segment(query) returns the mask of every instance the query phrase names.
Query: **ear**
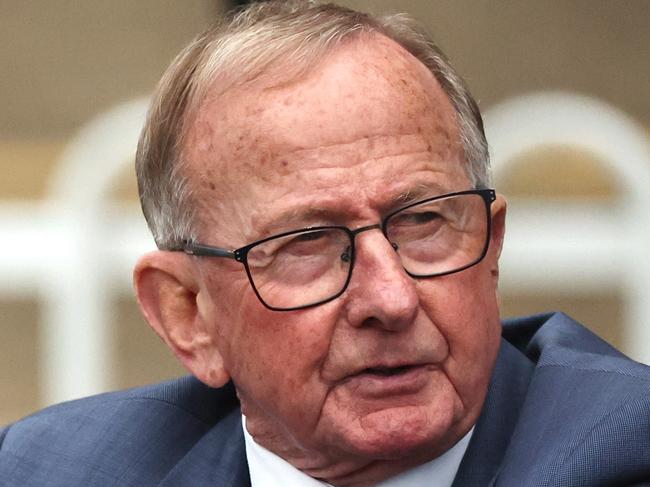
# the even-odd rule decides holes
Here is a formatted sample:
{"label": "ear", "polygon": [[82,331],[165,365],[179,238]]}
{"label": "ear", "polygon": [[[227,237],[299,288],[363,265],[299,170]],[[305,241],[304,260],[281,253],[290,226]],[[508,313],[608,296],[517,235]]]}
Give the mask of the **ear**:
{"label": "ear", "polygon": [[190,256],[180,252],[154,251],[143,256],[139,259],[134,270],[134,284],[139,305],[148,323],[165,342],[184,366],[200,380],[211,387],[222,387],[229,379],[219,347],[216,325],[211,319],[205,296],[206,292],[201,290],[199,274]]}
{"label": "ear", "polygon": [[503,245],[505,230],[505,224],[507,208],[507,203],[503,195],[497,194],[496,199],[491,206],[491,229],[489,253],[490,265],[490,271],[494,279],[495,288],[498,284],[499,270],[499,259]]}

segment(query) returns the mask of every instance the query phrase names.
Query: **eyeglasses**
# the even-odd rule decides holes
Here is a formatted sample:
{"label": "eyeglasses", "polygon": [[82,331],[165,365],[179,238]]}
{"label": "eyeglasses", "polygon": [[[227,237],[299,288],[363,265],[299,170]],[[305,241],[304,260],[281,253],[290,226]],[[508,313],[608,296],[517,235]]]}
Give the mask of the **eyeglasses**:
{"label": "eyeglasses", "polygon": [[322,226],[305,228],[286,232],[259,240],[234,250],[225,249],[188,241],[179,249],[191,255],[199,256],[231,258],[243,264],[254,292],[265,307],[277,311],[286,311],[302,309],[326,303],[340,296],[346,289],[350,281],[355,259],[355,237],[365,231],[380,229],[399,257],[406,273],[413,278],[428,278],[450,274],[464,270],[480,262],[486,255],[490,240],[491,220],[490,205],[497,198],[493,189],[480,189],[446,194],[415,202],[389,214],[378,224],[370,225],[352,230],[343,226]]}

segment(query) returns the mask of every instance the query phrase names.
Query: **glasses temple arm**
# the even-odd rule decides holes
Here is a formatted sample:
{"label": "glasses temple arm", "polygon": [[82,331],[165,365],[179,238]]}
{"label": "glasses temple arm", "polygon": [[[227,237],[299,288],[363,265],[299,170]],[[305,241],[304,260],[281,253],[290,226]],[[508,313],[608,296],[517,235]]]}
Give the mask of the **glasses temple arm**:
{"label": "glasses temple arm", "polygon": [[227,258],[236,259],[235,252],[236,251],[224,249],[201,244],[189,242],[185,242],[183,246],[180,250],[184,251],[186,254],[198,256],[222,257]]}

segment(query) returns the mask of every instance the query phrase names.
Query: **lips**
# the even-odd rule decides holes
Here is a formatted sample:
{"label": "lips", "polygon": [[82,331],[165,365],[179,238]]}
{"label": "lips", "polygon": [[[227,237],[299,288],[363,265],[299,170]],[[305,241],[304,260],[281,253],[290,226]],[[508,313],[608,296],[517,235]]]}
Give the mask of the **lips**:
{"label": "lips", "polygon": [[437,367],[432,364],[406,364],[394,366],[378,365],[362,369],[346,378],[343,382],[344,387],[351,388],[358,397],[375,398],[383,398],[414,394],[426,387],[429,383]]}

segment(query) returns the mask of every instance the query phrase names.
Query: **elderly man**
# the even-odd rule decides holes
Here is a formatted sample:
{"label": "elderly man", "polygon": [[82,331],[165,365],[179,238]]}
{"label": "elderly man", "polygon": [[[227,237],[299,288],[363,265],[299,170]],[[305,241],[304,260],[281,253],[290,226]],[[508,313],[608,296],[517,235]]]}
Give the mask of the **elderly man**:
{"label": "elderly man", "polygon": [[402,16],[375,18],[335,6],[302,1],[255,4],[199,37],[172,63],[155,94],[138,149],[137,169],[144,212],[160,250],[141,257],[134,272],[138,299],[147,320],[194,377],[146,388],[92,398],[55,407],[4,430],[0,472],[7,485],[309,486],[614,485],[650,480],[650,430],[647,411],[650,374],[562,315],[534,317],[507,324],[502,336],[497,300],[498,260],[504,233],[506,202],[490,188],[487,148],[477,104],[439,50]]}

